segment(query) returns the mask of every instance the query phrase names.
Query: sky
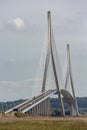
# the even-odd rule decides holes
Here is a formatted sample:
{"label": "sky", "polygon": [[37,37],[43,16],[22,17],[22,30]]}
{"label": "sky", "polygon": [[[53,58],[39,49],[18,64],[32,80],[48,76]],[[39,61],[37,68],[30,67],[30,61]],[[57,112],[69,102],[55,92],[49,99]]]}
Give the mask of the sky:
{"label": "sky", "polygon": [[51,11],[53,31],[54,33],[55,41],[62,68],[65,62],[64,60],[66,56],[66,45],[70,43],[71,58],[73,74],[73,77],[75,86],[76,96],[82,97],[83,96],[87,96],[87,1],[85,0],[31,0],[0,0],[0,101],[4,101],[20,99],[31,97],[32,97],[34,89],[34,83],[39,62],[42,50],[43,50],[43,44],[45,37],[47,29],[47,11],[49,10]]}

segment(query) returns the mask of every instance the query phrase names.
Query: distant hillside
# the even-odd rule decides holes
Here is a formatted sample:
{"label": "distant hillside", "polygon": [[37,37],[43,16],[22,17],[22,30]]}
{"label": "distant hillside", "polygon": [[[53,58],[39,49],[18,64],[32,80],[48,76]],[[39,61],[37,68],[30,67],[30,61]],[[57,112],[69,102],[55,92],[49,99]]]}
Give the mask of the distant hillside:
{"label": "distant hillside", "polygon": [[[50,101],[50,103],[52,115],[60,115],[61,114],[60,109],[60,103],[58,99],[59,98],[51,98]],[[9,102],[0,102],[0,112],[3,112],[21,103],[25,101],[26,100],[21,99],[20,100]],[[87,97],[78,97],[77,99],[79,110],[80,113],[83,114],[87,114]],[[66,103],[64,99],[64,105],[66,110],[66,114],[69,115],[69,107],[67,103]]]}
{"label": "distant hillside", "polygon": [[21,100],[14,101],[2,102],[0,102],[0,112],[3,112],[19,104],[25,101],[26,100],[19,99]]}
{"label": "distant hillside", "polygon": [[[87,114],[87,97],[77,97],[77,100],[79,111],[81,114]],[[59,98],[51,98],[50,101],[51,108],[54,113],[53,115],[55,115],[55,112],[57,115],[57,112],[59,116],[60,114],[60,110],[61,112],[60,107],[60,103],[58,99]],[[66,112],[67,116],[68,115],[70,114],[69,110],[69,106],[64,99],[64,105]]]}

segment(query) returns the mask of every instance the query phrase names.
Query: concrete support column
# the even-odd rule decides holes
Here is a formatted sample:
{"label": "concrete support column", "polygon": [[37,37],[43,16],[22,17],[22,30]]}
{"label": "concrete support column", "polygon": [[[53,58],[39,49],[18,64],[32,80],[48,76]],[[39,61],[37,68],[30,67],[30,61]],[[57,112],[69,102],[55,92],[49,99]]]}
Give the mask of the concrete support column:
{"label": "concrete support column", "polygon": [[47,116],[50,116],[50,98],[48,98],[47,101]]}
{"label": "concrete support column", "polygon": [[32,108],[32,115],[34,115],[34,108]]}
{"label": "concrete support column", "polygon": [[76,116],[76,110],[73,103],[72,105],[71,103],[71,113],[70,113],[72,116]]}
{"label": "concrete support column", "polygon": [[31,109],[29,112],[30,113],[35,116],[49,116],[50,114],[50,98],[48,98],[42,102]]}
{"label": "concrete support column", "polygon": [[40,115],[43,116],[43,101],[40,105]]}
{"label": "concrete support column", "polygon": [[38,104],[36,107],[36,114],[38,117]]}

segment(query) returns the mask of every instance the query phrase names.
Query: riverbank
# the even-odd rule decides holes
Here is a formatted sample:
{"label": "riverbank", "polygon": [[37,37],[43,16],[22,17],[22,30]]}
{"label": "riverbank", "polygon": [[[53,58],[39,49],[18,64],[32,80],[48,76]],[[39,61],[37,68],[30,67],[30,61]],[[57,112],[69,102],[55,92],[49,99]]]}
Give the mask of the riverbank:
{"label": "riverbank", "polygon": [[7,116],[3,117],[0,117],[0,130],[87,130],[87,117],[34,117],[30,116],[24,117],[19,118],[14,116]]}

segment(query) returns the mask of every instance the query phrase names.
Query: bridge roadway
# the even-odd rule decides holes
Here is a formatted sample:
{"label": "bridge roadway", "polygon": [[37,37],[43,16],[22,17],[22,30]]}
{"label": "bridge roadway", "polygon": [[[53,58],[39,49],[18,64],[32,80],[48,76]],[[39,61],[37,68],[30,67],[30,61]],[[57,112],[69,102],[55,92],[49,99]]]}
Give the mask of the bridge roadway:
{"label": "bridge roadway", "polygon": [[44,101],[51,96],[57,92],[57,89],[52,90],[54,89],[52,89],[47,91],[46,91],[37,96],[32,98],[33,99],[29,99],[18,105],[6,111],[5,114],[11,113],[20,112],[24,113],[30,110],[39,104]]}

